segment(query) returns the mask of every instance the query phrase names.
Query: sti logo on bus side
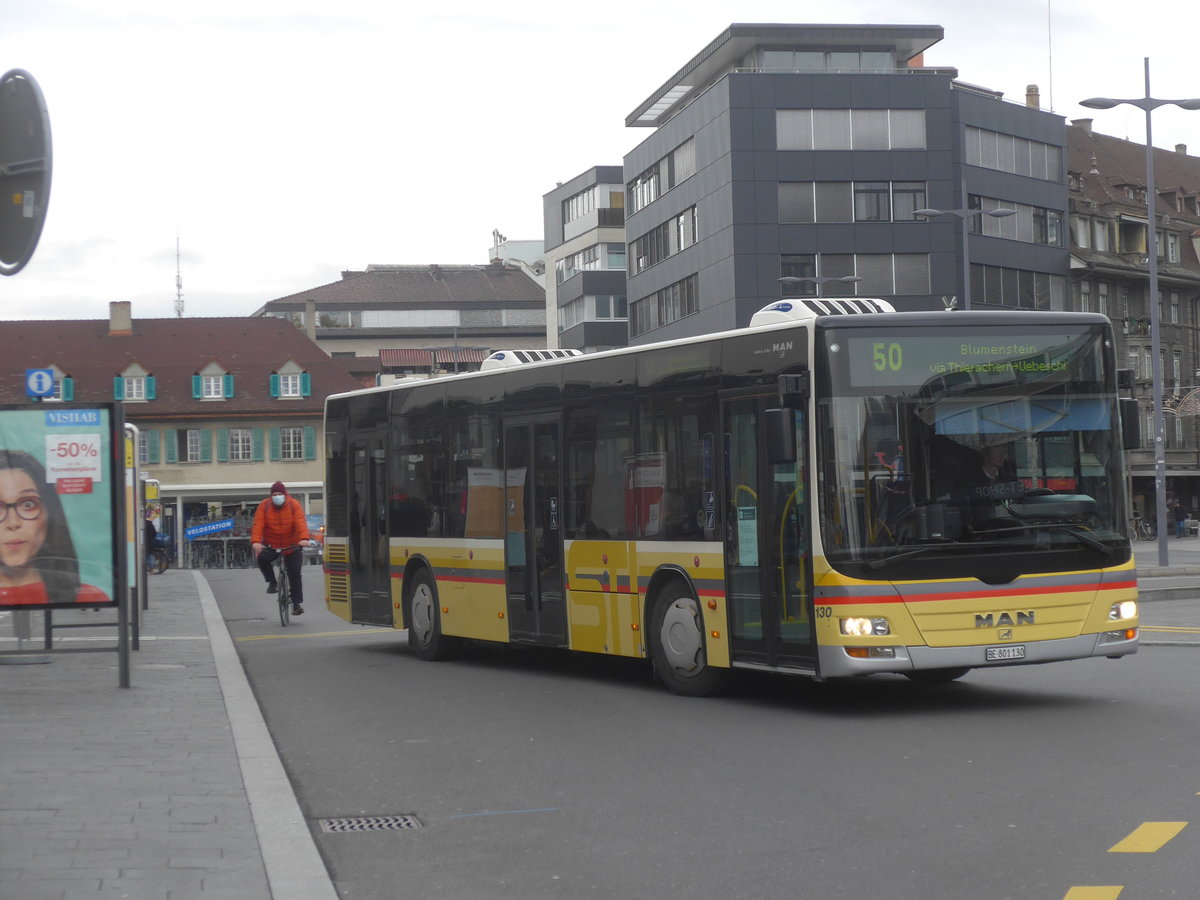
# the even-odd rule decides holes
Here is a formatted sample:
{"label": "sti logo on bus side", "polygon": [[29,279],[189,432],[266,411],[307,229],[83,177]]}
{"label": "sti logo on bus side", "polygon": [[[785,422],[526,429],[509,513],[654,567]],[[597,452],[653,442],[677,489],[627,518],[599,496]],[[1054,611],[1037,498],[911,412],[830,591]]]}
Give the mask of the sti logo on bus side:
{"label": "sti logo on bus side", "polygon": [[998,620],[992,612],[985,615],[975,614],[975,628],[987,628],[1019,625],[1035,625],[1035,611],[1022,612],[1018,611],[1015,622],[1011,613],[1005,612],[1000,613]]}

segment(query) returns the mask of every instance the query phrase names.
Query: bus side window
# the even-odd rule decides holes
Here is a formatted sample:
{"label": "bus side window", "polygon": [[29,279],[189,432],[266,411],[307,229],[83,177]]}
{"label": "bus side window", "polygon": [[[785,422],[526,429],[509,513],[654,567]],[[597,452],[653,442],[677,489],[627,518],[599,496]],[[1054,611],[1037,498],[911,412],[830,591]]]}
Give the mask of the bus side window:
{"label": "bus side window", "polygon": [[623,483],[626,461],[632,454],[631,418],[627,410],[616,409],[585,409],[569,412],[567,422],[567,488],[565,537],[576,539],[621,539],[625,537],[626,495]]}

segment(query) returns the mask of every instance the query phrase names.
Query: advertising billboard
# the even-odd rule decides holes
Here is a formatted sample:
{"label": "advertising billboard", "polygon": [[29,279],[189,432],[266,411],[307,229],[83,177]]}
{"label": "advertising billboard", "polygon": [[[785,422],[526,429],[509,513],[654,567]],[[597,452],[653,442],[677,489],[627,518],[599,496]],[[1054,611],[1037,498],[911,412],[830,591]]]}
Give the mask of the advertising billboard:
{"label": "advertising billboard", "polygon": [[79,405],[47,402],[24,405],[0,405],[0,609],[37,609],[116,605],[122,572],[119,555],[125,550],[123,507],[124,481],[123,460],[124,442],[115,403]]}

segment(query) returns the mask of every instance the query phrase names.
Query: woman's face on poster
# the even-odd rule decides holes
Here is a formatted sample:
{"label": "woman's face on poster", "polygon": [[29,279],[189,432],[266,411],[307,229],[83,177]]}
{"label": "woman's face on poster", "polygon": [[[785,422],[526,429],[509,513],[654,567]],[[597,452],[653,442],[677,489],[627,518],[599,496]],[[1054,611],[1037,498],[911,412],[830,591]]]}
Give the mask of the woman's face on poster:
{"label": "woman's face on poster", "polygon": [[0,512],[3,516],[0,526],[0,564],[7,568],[24,568],[30,565],[44,544],[47,530],[46,514],[38,487],[29,474],[19,469],[0,469]]}

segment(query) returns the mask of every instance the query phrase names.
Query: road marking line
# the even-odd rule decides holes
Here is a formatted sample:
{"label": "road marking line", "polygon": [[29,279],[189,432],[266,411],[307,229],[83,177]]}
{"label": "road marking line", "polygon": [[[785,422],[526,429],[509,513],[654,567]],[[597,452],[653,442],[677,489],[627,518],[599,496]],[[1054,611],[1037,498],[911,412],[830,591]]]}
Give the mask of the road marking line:
{"label": "road marking line", "polygon": [[1145,822],[1124,839],[1110,848],[1108,852],[1129,853],[1155,853],[1177,835],[1187,826],[1188,822]]}
{"label": "road marking line", "polygon": [[1065,895],[1064,900],[1117,900],[1124,886],[1073,886]]}
{"label": "road marking line", "polygon": [[305,632],[285,634],[285,633],[244,636],[236,638],[237,642],[278,639],[295,639],[313,637],[352,635],[379,635],[394,634],[393,630],[385,630],[361,629],[359,630],[352,630],[310,633]]}
{"label": "road marking line", "polygon": [[1200,627],[1190,626],[1154,626],[1142,625],[1140,630],[1155,632],[1165,632],[1170,633],[1172,632],[1194,634],[1200,634]]}

